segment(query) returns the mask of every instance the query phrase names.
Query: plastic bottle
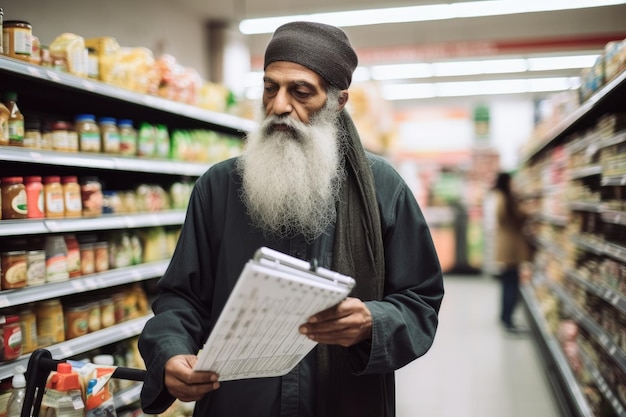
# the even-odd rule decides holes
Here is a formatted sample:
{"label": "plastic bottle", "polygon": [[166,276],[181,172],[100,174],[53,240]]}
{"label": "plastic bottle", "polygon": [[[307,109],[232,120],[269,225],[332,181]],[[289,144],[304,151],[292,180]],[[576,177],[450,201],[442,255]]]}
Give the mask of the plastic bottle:
{"label": "plastic bottle", "polygon": [[9,135],[9,145],[16,146],[23,146],[24,130],[24,118],[17,105],[17,93],[10,91],[4,93],[4,101],[10,113],[8,121]]}
{"label": "plastic bottle", "polygon": [[43,416],[50,417],[83,417],[85,408],[81,392],[79,374],[72,370],[72,366],[69,363],[63,362],[57,365],[56,373],[53,374],[48,381],[42,402],[42,406]]}
{"label": "plastic bottle", "polygon": [[26,382],[24,374],[26,370],[23,366],[19,365],[14,368],[14,374],[12,380],[12,392],[7,405],[7,417],[20,417],[25,398]]}

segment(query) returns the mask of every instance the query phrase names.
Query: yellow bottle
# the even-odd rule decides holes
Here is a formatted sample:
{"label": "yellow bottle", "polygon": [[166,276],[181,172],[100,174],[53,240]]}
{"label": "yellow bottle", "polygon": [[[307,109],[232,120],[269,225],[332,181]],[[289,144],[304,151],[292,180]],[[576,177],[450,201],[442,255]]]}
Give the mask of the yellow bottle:
{"label": "yellow bottle", "polygon": [[16,146],[23,146],[24,128],[24,118],[17,105],[17,93],[13,92],[5,92],[4,97],[4,102],[9,111],[8,127],[9,135],[9,145]]}

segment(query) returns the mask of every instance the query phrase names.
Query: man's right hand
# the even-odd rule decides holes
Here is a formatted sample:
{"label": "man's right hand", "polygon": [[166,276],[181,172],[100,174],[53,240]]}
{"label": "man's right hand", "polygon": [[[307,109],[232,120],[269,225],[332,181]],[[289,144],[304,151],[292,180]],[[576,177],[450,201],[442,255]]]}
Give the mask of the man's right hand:
{"label": "man's right hand", "polygon": [[165,384],[170,394],[176,398],[184,402],[196,401],[200,399],[209,392],[219,389],[218,374],[208,371],[194,371],[193,368],[197,360],[196,355],[178,355],[169,359],[165,366]]}

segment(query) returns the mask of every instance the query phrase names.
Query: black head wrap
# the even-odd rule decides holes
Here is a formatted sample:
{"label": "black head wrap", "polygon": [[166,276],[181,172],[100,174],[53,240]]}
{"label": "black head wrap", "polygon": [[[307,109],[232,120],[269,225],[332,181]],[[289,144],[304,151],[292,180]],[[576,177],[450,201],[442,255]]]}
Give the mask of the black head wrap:
{"label": "black head wrap", "polygon": [[344,31],[336,27],[320,23],[310,22],[292,22],[280,26],[275,32],[267,47],[265,54],[264,69],[272,62],[281,61],[293,62],[304,66],[319,74],[331,85],[341,90],[347,89],[350,85],[352,78],[352,74],[358,64],[358,58],[350,43],[348,38]]}

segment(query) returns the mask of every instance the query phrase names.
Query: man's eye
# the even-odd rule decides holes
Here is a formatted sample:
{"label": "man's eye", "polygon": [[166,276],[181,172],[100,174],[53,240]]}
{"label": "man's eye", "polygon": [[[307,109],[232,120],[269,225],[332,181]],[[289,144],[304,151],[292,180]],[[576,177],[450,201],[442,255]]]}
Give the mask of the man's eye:
{"label": "man's eye", "polygon": [[310,96],[310,92],[309,91],[295,90],[294,91],[294,95],[299,98],[306,98]]}
{"label": "man's eye", "polygon": [[271,94],[271,93],[275,93],[277,90],[276,86],[265,86],[264,89],[265,92]]}

